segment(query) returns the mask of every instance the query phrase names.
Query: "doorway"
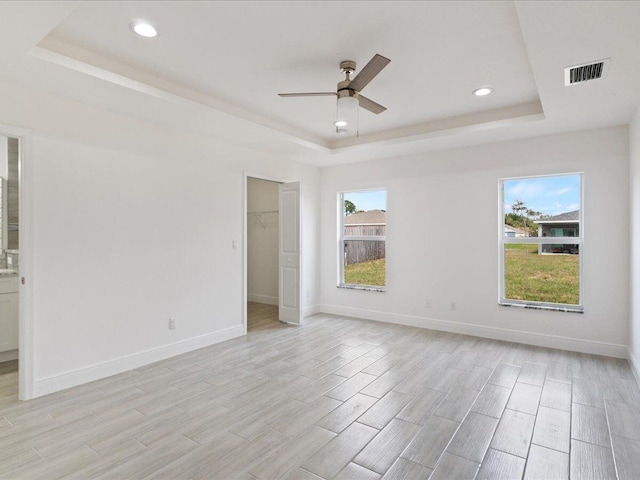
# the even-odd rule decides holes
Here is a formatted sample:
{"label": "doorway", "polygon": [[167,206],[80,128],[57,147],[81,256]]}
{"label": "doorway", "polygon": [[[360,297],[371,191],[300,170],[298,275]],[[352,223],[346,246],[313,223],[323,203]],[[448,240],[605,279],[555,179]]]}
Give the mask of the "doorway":
{"label": "doorway", "polygon": [[259,319],[270,318],[272,324],[278,320],[285,323],[300,324],[302,320],[301,291],[301,263],[300,258],[301,244],[300,193],[300,182],[287,183],[283,180],[245,173],[244,177],[245,207],[244,236],[243,240],[244,246],[243,310],[245,332]]}
{"label": "doorway", "polygon": [[279,182],[249,177],[246,184],[247,200],[247,225],[246,232],[247,254],[247,326],[248,330],[267,327],[278,320],[279,288],[278,263],[279,241]]}
{"label": "doorway", "polygon": [[[6,242],[1,244],[2,253],[1,266],[6,270],[14,270],[16,274],[11,273],[0,277],[0,281],[10,278],[5,284],[6,292],[18,297],[17,312],[18,321],[16,326],[14,313],[10,315],[18,340],[17,347],[6,350],[3,359],[18,356],[18,360],[11,360],[17,365],[17,380],[18,397],[21,401],[36,397],[33,367],[33,337],[31,271],[32,273],[32,244],[31,237],[33,217],[31,213],[33,201],[30,195],[29,183],[31,162],[30,152],[31,138],[29,131],[7,125],[0,125],[0,137],[7,137],[7,155],[11,157],[11,167],[7,158],[7,170],[0,170],[0,176],[6,178],[11,172],[11,194],[5,193],[7,202],[11,202],[6,211],[6,228],[2,227]],[[17,197],[16,194],[16,146],[17,148]],[[7,343],[15,347],[15,335]],[[17,306],[13,305],[7,309],[14,312]],[[13,204],[17,199],[17,217]],[[15,376],[15,370],[9,374]],[[5,318],[4,312],[0,317]],[[15,242],[17,237],[17,247]]]}
{"label": "doorway", "polygon": [[2,397],[18,395],[19,353],[19,308],[20,300],[19,295],[20,259],[20,171],[21,143],[20,138],[0,133],[0,377],[5,386],[1,392]]}

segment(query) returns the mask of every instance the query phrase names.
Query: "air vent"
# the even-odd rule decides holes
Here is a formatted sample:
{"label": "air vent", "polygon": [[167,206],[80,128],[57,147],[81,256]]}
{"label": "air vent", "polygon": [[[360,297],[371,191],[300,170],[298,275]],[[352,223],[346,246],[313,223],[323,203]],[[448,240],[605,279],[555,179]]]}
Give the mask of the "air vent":
{"label": "air vent", "polygon": [[565,86],[573,85],[601,78],[605,75],[609,67],[610,59],[606,59],[586,64],[572,66],[564,68]]}

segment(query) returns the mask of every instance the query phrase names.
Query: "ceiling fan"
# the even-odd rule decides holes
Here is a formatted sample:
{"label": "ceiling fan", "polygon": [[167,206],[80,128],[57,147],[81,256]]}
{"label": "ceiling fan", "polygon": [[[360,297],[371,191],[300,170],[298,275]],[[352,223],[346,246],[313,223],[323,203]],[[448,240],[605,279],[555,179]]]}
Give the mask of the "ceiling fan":
{"label": "ceiling fan", "polygon": [[338,106],[342,103],[350,103],[361,107],[375,114],[380,114],[387,108],[379,104],[360,94],[361,90],[372,80],[389,64],[391,60],[377,53],[353,79],[349,77],[356,69],[356,63],[350,60],[340,61],[340,69],[346,76],[345,80],[338,83],[336,92],[285,93],[277,94],[282,97],[328,96],[337,96],[338,100]]}

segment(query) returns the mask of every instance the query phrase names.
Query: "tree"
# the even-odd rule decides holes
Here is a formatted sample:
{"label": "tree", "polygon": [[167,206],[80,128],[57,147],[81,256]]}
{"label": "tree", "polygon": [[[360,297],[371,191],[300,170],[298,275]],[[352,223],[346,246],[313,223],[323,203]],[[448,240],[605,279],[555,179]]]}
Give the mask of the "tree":
{"label": "tree", "polygon": [[528,209],[526,205],[522,200],[516,199],[515,203],[511,207],[512,212],[514,213],[519,220],[520,226],[527,232],[526,218],[525,214]]}
{"label": "tree", "polygon": [[357,210],[355,204],[349,200],[345,199],[344,202],[344,208],[345,216],[351,215],[352,214],[357,213]]}
{"label": "tree", "polygon": [[526,217],[527,215],[527,220],[529,224],[529,236],[534,237],[538,237],[538,230],[537,226],[534,222],[534,220],[539,220],[543,216],[543,212],[535,211],[527,208]]}
{"label": "tree", "polygon": [[528,208],[524,201],[517,199],[511,207],[512,213],[505,214],[505,223],[510,226],[522,228],[527,236],[537,236],[537,227],[533,219],[538,219],[543,215],[542,213]]}

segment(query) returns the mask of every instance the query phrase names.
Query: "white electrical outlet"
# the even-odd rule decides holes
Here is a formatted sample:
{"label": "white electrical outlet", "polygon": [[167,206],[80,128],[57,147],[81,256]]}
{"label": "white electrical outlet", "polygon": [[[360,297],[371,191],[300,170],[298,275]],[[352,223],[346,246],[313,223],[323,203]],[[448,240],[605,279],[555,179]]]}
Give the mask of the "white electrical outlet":
{"label": "white electrical outlet", "polygon": [[308,290],[306,292],[306,298],[311,298],[311,292],[312,291]]}
{"label": "white electrical outlet", "polygon": [[169,319],[169,329],[172,330],[176,328],[176,320],[174,319]]}
{"label": "white electrical outlet", "polygon": [[237,240],[232,240],[232,249],[237,250],[238,248],[238,244]]}
{"label": "white electrical outlet", "polygon": [[451,302],[450,306],[450,310],[452,311],[456,311],[457,309],[457,303],[455,302]]}
{"label": "white electrical outlet", "polygon": [[425,302],[425,308],[431,308],[431,299],[426,299]]}

